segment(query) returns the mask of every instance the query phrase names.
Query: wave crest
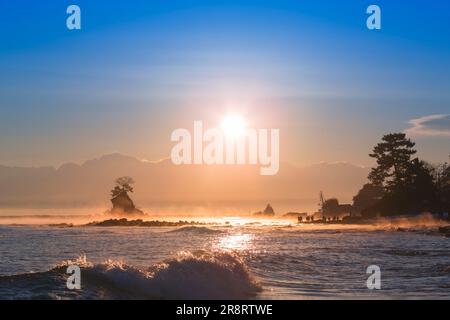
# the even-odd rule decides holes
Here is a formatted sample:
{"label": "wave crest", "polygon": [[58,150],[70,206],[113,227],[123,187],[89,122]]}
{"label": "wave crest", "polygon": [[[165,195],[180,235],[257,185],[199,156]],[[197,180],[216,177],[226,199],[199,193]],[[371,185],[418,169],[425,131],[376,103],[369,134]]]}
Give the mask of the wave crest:
{"label": "wave crest", "polygon": [[[213,252],[198,251],[194,252],[181,252],[172,258],[157,264],[145,270],[129,265],[122,261],[108,260],[100,264],[94,264],[88,261],[84,255],[72,261],[63,261],[49,271],[33,275],[19,275],[4,277],[0,277],[0,282],[7,280],[10,291],[14,292],[15,285],[21,287],[26,286],[33,295],[29,296],[24,296],[20,298],[34,298],[38,294],[37,290],[44,282],[48,283],[41,295],[46,295],[50,298],[62,299],[67,298],[90,299],[247,299],[255,296],[261,291],[261,287],[252,277],[243,261],[236,255],[226,252]],[[72,264],[81,266],[81,283],[82,289],[73,291],[65,289],[66,267]],[[48,281],[50,277],[52,281]]]}

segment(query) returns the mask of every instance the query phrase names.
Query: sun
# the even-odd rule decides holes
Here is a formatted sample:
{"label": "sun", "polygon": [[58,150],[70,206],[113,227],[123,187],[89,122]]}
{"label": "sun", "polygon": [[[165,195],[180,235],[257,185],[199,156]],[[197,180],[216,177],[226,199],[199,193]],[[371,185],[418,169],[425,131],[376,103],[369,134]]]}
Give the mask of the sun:
{"label": "sun", "polygon": [[234,114],[229,114],[223,119],[222,124],[221,126],[224,132],[227,137],[235,138],[243,136],[245,132],[246,125],[244,120],[240,115]]}

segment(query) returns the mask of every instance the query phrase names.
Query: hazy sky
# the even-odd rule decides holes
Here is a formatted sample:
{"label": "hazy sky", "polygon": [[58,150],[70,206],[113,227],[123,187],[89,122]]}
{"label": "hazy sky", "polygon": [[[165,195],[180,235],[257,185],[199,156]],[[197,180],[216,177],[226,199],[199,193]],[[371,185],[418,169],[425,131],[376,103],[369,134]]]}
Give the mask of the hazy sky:
{"label": "hazy sky", "polygon": [[[231,111],[242,114],[250,126],[261,128],[279,128],[281,132],[281,160],[301,165],[319,162],[349,161],[356,164],[371,165],[368,153],[383,134],[394,131],[407,131],[416,141],[422,157],[433,162],[446,161],[450,152],[450,3],[442,0],[400,1],[316,1],[264,1],[201,0],[183,1],[92,1],[23,1],[1,0],[0,8],[0,165],[56,165],[71,161],[79,162],[115,151],[151,161],[168,157],[171,149],[170,134],[176,127],[192,127],[193,120],[202,120],[211,126],[217,125],[223,115]],[[382,31],[371,31],[366,28],[366,7],[374,2],[382,8]],[[66,8],[70,3],[81,6],[82,30],[70,31],[66,28]]]}

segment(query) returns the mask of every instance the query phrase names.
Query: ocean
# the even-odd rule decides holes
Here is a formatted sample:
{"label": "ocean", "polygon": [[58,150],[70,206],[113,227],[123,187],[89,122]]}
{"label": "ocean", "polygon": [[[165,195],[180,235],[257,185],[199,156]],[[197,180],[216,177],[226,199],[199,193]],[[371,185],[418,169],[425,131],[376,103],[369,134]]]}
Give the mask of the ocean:
{"label": "ocean", "polygon": [[[0,299],[450,299],[450,239],[432,232],[436,226],[418,226],[403,228],[384,226],[299,225],[292,221],[247,219],[235,217],[227,217],[209,221],[209,225],[170,227],[129,227],[61,226],[16,224],[0,225]],[[81,267],[81,289],[67,289],[67,265],[76,264]],[[369,290],[367,284],[367,268],[373,265],[380,267],[381,288]]]}

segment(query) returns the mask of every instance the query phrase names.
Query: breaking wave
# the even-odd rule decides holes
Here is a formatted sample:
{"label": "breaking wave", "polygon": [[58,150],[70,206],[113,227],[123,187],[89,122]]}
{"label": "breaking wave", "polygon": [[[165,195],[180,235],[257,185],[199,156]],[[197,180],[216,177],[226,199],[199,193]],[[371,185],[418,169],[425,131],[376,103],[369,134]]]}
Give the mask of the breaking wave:
{"label": "breaking wave", "polygon": [[[0,277],[0,299],[7,299],[248,299],[254,297],[261,291],[261,287],[252,277],[243,261],[236,255],[224,252],[211,252],[198,251],[194,252],[181,252],[175,257],[155,265],[145,270],[129,265],[122,261],[108,260],[100,264],[93,264],[84,257],[80,257],[74,261],[63,261],[49,271],[38,273],[31,273]],[[66,273],[67,265],[75,264],[81,267],[81,290],[68,290],[65,285],[68,277]]]}

